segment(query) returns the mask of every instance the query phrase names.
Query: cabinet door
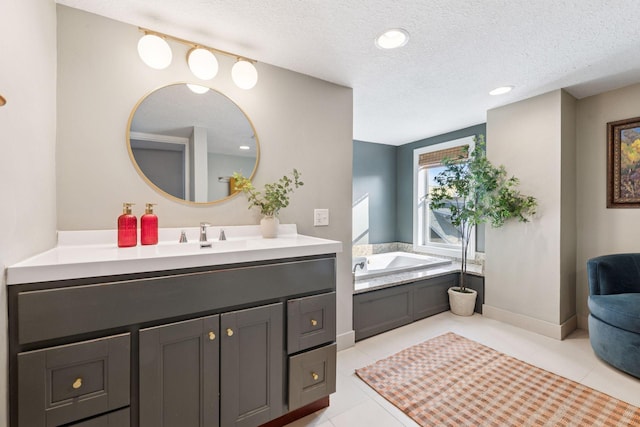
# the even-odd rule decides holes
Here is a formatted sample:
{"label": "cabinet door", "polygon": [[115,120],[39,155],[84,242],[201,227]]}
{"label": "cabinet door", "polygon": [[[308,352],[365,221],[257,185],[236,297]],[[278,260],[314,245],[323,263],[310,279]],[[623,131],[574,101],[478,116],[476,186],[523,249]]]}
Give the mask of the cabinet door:
{"label": "cabinet door", "polygon": [[283,319],[284,308],[282,303],[221,314],[221,425],[226,427],[233,426],[243,427],[258,426],[282,415],[284,402],[283,389],[283,366],[285,362],[285,351],[283,341],[284,328]]}
{"label": "cabinet door", "polygon": [[356,341],[399,327],[412,322],[413,305],[412,298],[412,286],[398,286],[390,288],[357,294],[353,298],[353,318]]}
{"label": "cabinet door", "polygon": [[459,277],[457,273],[424,280],[417,282],[413,285],[414,293],[413,297],[414,311],[413,321],[417,320],[449,310],[449,301],[447,292],[448,288],[458,285]]}
{"label": "cabinet door", "polygon": [[140,395],[139,399],[140,417],[140,427],[210,427],[219,425],[219,315],[140,330],[139,342],[140,364]]}

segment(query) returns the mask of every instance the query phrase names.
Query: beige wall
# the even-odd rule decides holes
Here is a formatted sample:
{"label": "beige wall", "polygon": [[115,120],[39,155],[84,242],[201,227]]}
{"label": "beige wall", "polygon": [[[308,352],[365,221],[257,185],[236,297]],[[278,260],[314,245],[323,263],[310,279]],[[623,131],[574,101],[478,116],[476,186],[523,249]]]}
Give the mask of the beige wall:
{"label": "beige wall", "polygon": [[[157,71],[145,66],[137,55],[137,41],[141,35],[137,27],[58,5],[58,135],[57,166],[58,228],[62,230],[101,229],[114,228],[123,201],[135,202],[134,214],[142,214],[145,202],[156,202],[161,227],[195,226],[203,220],[218,225],[257,224],[260,213],[248,209],[244,195],[212,206],[190,206],[167,199],[150,188],[135,171],[128,154],[125,141],[127,123],[132,109],[141,97],[156,88],[170,83],[193,80],[184,60],[188,47],[171,43],[174,61],[168,69]],[[345,251],[338,258],[338,334],[350,333],[352,326],[352,287],[350,269],[352,150],[352,89],[258,62],[259,81],[254,89],[247,91],[236,88],[230,80],[231,58],[219,56],[220,70],[210,86],[224,93],[237,103],[252,120],[261,144],[261,159],[255,179],[257,185],[274,180],[296,168],[301,171],[305,185],[292,195],[291,205],[282,211],[280,218],[282,223],[296,223],[300,233],[343,241]],[[313,227],[313,208],[330,208],[330,227]]]}
{"label": "beige wall", "polygon": [[561,202],[560,267],[560,315],[559,322],[564,323],[576,315],[576,241],[577,237],[576,216],[577,183],[576,178],[577,171],[576,152],[576,98],[563,91],[561,95],[561,189],[560,198]]}
{"label": "beige wall", "polygon": [[[3,23],[0,27],[0,50],[3,59],[0,68],[0,92],[7,100],[7,104],[0,108],[0,193],[2,197],[2,207],[0,211],[0,267],[3,272],[5,267],[55,245],[56,229],[55,187],[56,71],[56,24],[55,5],[52,1],[32,0],[7,0],[2,6]],[[1,274],[0,279],[0,343],[0,402],[0,426],[7,425],[7,311],[5,275]]]}
{"label": "beige wall", "polygon": [[[570,308],[574,298],[566,292],[574,285],[568,281],[567,260],[571,258],[571,231],[562,239],[562,226],[572,222],[571,214],[575,211],[575,198],[563,199],[563,193],[570,192],[573,187],[571,178],[564,176],[563,165],[568,168],[566,173],[570,176],[572,158],[562,158],[571,154],[573,141],[569,141],[567,146],[563,147],[563,136],[570,137],[571,131],[570,126],[562,120],[563,113],[569,118],[571,102],[562,91],[559,90],[488,111],[487,118],[488,157],[493,163],[506,165],[507,171],[521,179],[521,192],[535,196],[538,201],[538,213],[532,222],[524,224],[512,220],[500,229],[486,228],[486,305],[485,314],[547,335],[559,337],[564,333],[559,325],[565,321],[565,316],[573,316]],[[563,178],[571,181],[561,185]]]}
{"label": "beige wall", "polygon": [[640,251],[640,229],[638,225],[640,218],[640,211],[636,209],[606,209],[606,172],[607,142],[606,123],[640,116],[640,83],[621,89],[582,99],[577,103],[577,180],[578,184],[577,201],[577,308],[580,327],[586,328],[588,287],[586,268],[587,259],[605,254]]}

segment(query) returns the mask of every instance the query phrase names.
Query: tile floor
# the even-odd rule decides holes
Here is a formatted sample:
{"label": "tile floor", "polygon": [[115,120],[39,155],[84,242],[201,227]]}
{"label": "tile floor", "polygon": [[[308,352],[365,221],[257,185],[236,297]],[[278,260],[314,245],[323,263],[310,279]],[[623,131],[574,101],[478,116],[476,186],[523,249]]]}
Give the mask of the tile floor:
{"label": "tile floor", "polygon": [[375,427],[414,426],[418,425],[371,389],[354,374],[355,369],[367,365],[413,345],[450,331],[481,343],[509,355],[588,386],[634,405],[640,406],[640,380],[619,372],[596,358],[590,346],[587,332],[579,329],[561,342],[506,324],[486,318],[476,314],[471,317],[460,317],[446,312],[359,342],[354,347],[338,352],[337,392],[331,395],[329,407],[288,425],[288,427],[314,426],[319,427]]}

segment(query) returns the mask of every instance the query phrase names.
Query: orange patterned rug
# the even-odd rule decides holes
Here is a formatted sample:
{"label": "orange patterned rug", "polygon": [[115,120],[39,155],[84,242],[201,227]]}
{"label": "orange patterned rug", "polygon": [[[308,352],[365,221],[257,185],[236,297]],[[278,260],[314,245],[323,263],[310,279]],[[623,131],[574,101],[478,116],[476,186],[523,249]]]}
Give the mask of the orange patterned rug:
{"label": "orange patterned rug", "polygon": [[640,426],[640,409],[585,386],[531,365],[453,333],[448,333],[407,349],[364,368],[356,370],[357,375],[377,392],[422,426],[612,426]]}

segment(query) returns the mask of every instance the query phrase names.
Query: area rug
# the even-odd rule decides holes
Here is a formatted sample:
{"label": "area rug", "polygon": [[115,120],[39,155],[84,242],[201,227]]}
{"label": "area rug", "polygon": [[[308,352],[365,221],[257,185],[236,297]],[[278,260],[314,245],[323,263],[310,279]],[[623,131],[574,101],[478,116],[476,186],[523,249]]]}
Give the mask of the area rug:
{"label": "area rug", "polygon": [[356,370],[357,375],[377,392],[422,426],[611,426],[640,426],[640,409],[585,386],[526,363],[478,343],[452,333],[448,333],[407,349],[364,368]]}

